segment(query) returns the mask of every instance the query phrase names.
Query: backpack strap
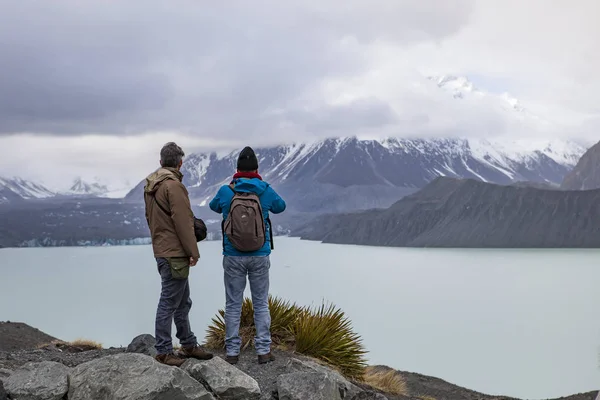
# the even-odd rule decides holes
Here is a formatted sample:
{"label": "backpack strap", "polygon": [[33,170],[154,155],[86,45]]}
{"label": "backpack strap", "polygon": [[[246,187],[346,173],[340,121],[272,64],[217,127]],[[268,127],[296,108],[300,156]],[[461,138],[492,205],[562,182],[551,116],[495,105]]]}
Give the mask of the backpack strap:
{"label": "backpack strap", "polygon": [[272,224],[269,216],[267,219],[267,221],[269,226],[269,230],[270,242],[271,250],[274,250],[273,232]]}

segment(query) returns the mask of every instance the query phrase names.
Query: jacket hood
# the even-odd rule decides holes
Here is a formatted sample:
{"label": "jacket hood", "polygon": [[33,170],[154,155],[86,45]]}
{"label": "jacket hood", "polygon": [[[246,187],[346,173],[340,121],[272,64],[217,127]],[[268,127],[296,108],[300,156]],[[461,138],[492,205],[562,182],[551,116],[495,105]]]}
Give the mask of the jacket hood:
{"label": "jacket hood", "polygon": [[269,184],[259,179],[255,178],[250,179],[244,178],[239,178],[234,180],[235,190],[242,192],[251,192],[256,194],[260,196],[268,189]]}
{"label": "jacket hood", "polygon": [[146,178],[146,183],[144,187],[144,193],[154,193],[158,188],[160,184],[166,180],[173,180],[182,181],[183,175],[180,171],[174,168],[160,168]]}

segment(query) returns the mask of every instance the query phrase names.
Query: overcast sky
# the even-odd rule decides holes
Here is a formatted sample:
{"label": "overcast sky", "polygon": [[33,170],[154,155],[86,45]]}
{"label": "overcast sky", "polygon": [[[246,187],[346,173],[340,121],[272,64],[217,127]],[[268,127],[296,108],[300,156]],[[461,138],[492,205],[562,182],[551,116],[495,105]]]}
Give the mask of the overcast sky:
{"label": "overcast sky", "polygon": [[[196,0],[56,0],[52,1],[0,0],[0,176],[16,175],[56,183],[78,175],[135,182],[157,165],[160,145],[173,139],[190,151],[268,144],[342,135],[375,136],[489,136],[525,134],[597,139],[600,126],[600,0],[285,0],[200,2]],[[466,108],[449,96],[444,96],[425,76],[450,74],[469,77],[481,90],[498,94],[509,92],[533,114],[551,123],[551,129],[518,128],[504,113],[471,104]]]}

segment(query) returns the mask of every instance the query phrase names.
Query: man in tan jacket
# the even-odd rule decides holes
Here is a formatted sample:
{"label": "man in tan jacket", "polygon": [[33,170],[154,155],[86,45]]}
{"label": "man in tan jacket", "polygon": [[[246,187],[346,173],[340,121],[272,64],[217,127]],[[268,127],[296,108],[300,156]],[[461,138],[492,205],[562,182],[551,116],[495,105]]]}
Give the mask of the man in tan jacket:
{"label": "man in tan jacket", "polygon": [[[194,217],[191,207],[187,190],[182,182],[183,175],[180,171],[184,154],[183,150],[171,141],[163,147],[160,154],[161,168],[147,177],[144,189],[144,197],[146,208],[146,218],[150,229],[153,249],[162,283],[161,295],[157,310],[155,326],[157,361],[168,365],[179,366],[189,357],[200,359],[211,359],[213,355],[204,351],[198,344],[197,339],[190,327],[189,314],[192,304],[188,279],[189,268],[195,266],[199,258],[199,252],[194,231]],[[174,354],[171,333],[173,319],[176,326],[176,335],[182,345],[182,349],[179,355]]]}

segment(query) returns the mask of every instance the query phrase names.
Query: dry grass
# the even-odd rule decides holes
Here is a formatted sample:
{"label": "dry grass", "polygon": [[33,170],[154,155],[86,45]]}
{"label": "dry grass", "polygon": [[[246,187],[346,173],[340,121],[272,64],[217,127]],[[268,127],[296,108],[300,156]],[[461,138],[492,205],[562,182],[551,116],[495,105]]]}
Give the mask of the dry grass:
{"label": "dry grass", "polygon": [[77,339],[71,342],[66,342],[59,340],[55,340],[51,342],[42,344],[37,347],[39,349],[56,349],[62,351],[74,353],[93,350],[102,350],[103,348],[102,344],[98,342],[86,339]]}
{"label": "dry grass", "polygon": [[67,343],[64,342],[59,340],[53,340],[53,341],[45,343],[43,343],[37,346],[37,349],[42,349],[50,347],[58,347],[66,345]]}
{"label": "dry grass", "polygon": [[427,396],[425,395],[423,396],[418,396],[419,399],[424,400],[435,400],[437,399],[431,396]]}
{"label": "dry grass", "polygon": [[[388,393],[402,395],[407,395],[407,391],[406,384],[400,374],[393,370],[385,371],[379,370],[373,367],[367,367],[363,376],[364,382],[369,385],[382,391]],[[422,400],[435,400],[433,399],[426,399],[421,397]]]}
{"label": "dry grass", "polygon": [[101,343],[94,341],[86,339],[77,339],[73,341],[68,343],[68,345],[82,349],[89,350],[99,350],[103,349],[103,347]]}

